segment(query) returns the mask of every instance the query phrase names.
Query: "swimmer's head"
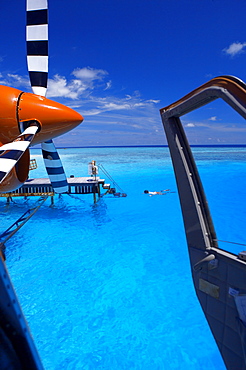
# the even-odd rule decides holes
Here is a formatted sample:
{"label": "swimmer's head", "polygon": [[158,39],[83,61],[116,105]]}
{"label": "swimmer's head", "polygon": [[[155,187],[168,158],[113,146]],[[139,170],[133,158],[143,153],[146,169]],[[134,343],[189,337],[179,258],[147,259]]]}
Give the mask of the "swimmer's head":
{"label": "swimmer's head", "polygon": [[147,190],[145,190],[144,193],[147,194],[150,192]]}

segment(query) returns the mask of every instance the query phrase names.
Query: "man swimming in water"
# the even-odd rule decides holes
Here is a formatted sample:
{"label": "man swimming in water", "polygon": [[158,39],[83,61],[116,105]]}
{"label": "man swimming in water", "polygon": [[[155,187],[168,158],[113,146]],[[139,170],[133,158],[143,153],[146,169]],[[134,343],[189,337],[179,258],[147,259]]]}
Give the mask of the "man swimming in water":
{"label": "man swimming in water", "polygon": [[162,190],[158,192],[159,191],[150,192],[152,191],[145,190],[144,193],[150,195],[150,196],[155,195],[165,195],[166,193],[167,192],[171,190],[169,189],[164,189],[166,190]]}

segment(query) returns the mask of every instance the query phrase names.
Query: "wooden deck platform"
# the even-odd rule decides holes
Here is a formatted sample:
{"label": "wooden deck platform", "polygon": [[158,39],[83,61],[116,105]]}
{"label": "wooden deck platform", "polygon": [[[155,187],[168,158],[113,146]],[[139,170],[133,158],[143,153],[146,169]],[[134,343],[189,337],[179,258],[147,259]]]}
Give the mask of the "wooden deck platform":
{"label": "wooden deck platform", "polygon": [[[96,194],[100,195],[101,190],[100,187],[110,188],[110,184],[105,184],[105,180],[98,177],[71,177],[67,178],[68,186],[69,187],[68,194]],[[10,193],[4,193],[0,194],[0,196],[10,197],[23,196],[35,196],[48,195],[52,196],[55,195],[49,179],[47,178],[38,178],[34,179],[29,179],[24,183],[22,187]]]}

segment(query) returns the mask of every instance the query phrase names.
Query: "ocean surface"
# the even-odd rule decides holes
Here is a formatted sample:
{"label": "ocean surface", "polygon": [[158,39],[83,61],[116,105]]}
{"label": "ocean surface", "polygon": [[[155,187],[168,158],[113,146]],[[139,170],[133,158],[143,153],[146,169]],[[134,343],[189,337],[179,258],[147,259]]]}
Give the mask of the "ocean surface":
{"label": "ocean surface", "polygon": [[[58,149],[67,175],[87,176],[88,163],[92,160],[103,166],[111,176],[110,181],[99,168],[99,176],[112,184],[112,177],[128,197],[104,196],[94,205],[92,195],[56,196],[54,206],[48,199],[34,216],[6,244],[7,267],[43,363],[45,370],[81,369],[132,370],[206,370],[221,370],[225,367],[194,292],[178,195],[168,147],[138,147],[132,148],[86,148]],[[219,240],[245,244],[245,193],[246,147],[194,147],[193,151],[203,183]],[[16,198],[7,206],[5,198],[0,198],[1,225],[0,232],[4,231],[29,208],[34,206],[37,198]],[[40,149],[32,149],[31,154],[37,160],[38,168],[30,173],[30,177],[46,177]],[[240,245],[222,242],[220,247],[236,253],[246,248]],[[152,196],[145,195],[143,190],[158,191],[170,188],[169,194]]]}

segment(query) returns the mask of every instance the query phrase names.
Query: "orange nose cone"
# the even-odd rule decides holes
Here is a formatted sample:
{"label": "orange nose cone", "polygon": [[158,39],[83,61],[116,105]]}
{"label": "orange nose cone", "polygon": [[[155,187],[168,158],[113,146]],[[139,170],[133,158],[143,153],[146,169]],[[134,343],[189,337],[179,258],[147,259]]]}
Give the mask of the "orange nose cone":
{"label": "orange nose cone", "polygon": [[18,111],[19,117],[19,121],[31,119],[37,119],[41,124],[41,130],[35,137],[31,145],[33,145],[52,139],[65,133],[71,130],[77,126],[83,121],[83,117],[78,113],[72,109],[65,106],[61,104],[48,99],[44,97],[28,93],[23,93],[20,99],[19,104]]}

